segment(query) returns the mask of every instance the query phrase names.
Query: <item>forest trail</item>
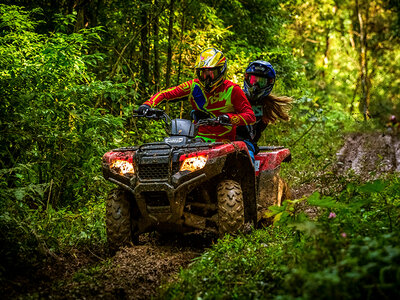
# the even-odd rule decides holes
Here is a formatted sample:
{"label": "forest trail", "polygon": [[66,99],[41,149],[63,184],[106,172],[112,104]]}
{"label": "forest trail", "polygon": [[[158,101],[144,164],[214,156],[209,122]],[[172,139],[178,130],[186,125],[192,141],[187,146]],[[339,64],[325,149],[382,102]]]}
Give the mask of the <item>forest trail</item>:
{"label": "forest trail", "polygon": [[145,234],[140,237],[139,245],[122,248],[112,257],[111,262],[103,266],[101,272],[96,272],[89,281],[85,280],[68,280],[66,285],[62,289],[60,295],[58,290],[44,295],[46,298],[52,296],[56,298],[81,299],[85,298],[90,299],[104,298],[109,299],[150,299],[157,295],[157,290],[159,286],[172,280],[181,269],[186,267],[192,262],[194,258],[200,256],[204,251],[206,247],[210,247],[212,242],[211,238],[199,233],[192,234],[184,237],[179,235],[167,236],[162,236],[156,233]]}
{"label": "forest trail", "polygon": [[391,172],[395,171],[400,172],[400,140],[399,135],[396,136],[391,134],[379,133],[367,134],[353,133],[347,137],[343,147],[337,154],[337,160],[336,169],[338,173],[342,175],[351,170],[353,170],[355,174],[374,178],[386,172]]}
{"label": "forest trail", "polygon": [[[141,236],[139,245],[124,248],[119,251],[110,259],[97,259],[85,262],[84,255],[75,261],[81,261],[74,266],[66,260],[60,262],[58,267],[48,266],[48,271],[52,269],[50,281],[42,279],[32,284],[32,288],[36,287],[35,292],[41,298],[64,299],[96,299],[100,297],[110,299],[147,299],[157,296],[157,290],[159,286],[172,280],[178,273],[180,269],[188,266],[195,258],[199,256],[216,241],[216,237],[199,233],[187,235],[162,236],[153,233]],[[400,138],[392,135],[379,133],[354,133],[346,137],[343,147],[337,154],[337,161],[333,169],[338,176],[353,172],[366,180],[373,179],[386,172],[400,171]],[[298,187],[293,191],[296,198],[312,193],[314,190],[310,185],[306,187]],[[64,271],[57,274],[56,269]],[[47,271],[42,270],[42,274]]]}
{"label": "forest trail", "polygon": [[[361,181],[373,180],[386,173],[395,172],[400,172],[400,134],[394,135],[390,133],[384,133],[377,132],[373,133],[354,133],[350,134],[344,138],[344,142],[342,147],[336,154],[336,160],[333,164],[332,171],[333,177],[328,180],[337,181],[338,176],[350,176],[352,175],[359,176]],[[292,196],[297,199],[304,196],[308,196],[318,189],[321,192],[331,189],[330,182],[321,182],[322,174],[314,181],[297,186],[292,189]]]}

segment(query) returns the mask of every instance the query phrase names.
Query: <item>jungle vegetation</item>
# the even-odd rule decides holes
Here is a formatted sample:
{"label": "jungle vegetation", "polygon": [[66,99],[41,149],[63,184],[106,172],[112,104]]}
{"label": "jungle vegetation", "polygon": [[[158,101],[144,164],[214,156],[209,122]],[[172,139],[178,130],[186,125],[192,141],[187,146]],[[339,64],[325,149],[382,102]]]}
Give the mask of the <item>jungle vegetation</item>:
{"label": "jungle vegetation", "polygon": [[[264,59],[273,64],[277,73],[276,94],[292,96],[296,100],[289,121],[269,127],[263,137],[264,144],[282,144],[291,148],[294,162],[282,172],[293,187],[309,182],[333,163],[346,133],[359,130],[381,130],[391,113],[400,118],[400,2],[395,0],[218,0],[154,0],[144,1],[99,0],[83,1],[16,0],[0,3],[0,255],[0,279],[11,269],[39,263],[54,253],[62,253],[76,247],[106,247],[104,216],[106,194],[112,186],[101,177],[101,156],[111,148],[158,140],[164,137],[161,124],[132,119],[132,111],[156,92],[194,78],[193,64],[200,50],[212,46],[222,50],[228,59],[228,78],[241,85],[244,69],[251,60]],[[319,220],[310,221],[302,214],[293,213],[291,201],[273,212],[279,225],[271,231],[259,231],[247,237],[227,237],[203,256],[171,286],[165,287],[164,297],[239,298],[245,296],[293,299],[314,297],[323,289],[338,298],[398,295],[400,267],[399,226],[400,182],[397,176],[388,176],[373,182],[363,183],[353,178],[341,179],[341,189],[330,196],[315,194],[307,202],[325,209]],[[190,109],[187,103],[172,103],[165,108],[174,116],[188,116]],[[333,210],[338,217],[333,219],[328,217]],[[214,269],[211,277],[203,271]],[[340,235],[345,231],[347,239]]]}

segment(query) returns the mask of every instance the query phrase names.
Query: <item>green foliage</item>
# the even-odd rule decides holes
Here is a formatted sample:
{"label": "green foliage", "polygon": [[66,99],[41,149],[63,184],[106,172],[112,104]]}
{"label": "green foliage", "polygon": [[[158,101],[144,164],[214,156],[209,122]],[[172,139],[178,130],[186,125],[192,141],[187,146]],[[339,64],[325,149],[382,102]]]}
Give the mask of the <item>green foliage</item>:
{"label": "green foliage", "polygon": [[[394,176],[385,181],[381,180],[367,183],[359,187],[351,183],[336,197],[314,194],[307,199],[285,201],[282,207],[271,207],[271,216],[277,216],[274,227],[256,231],[249,236],[226,237],[196,260],[188,270],[183,270],[175,283],[165,286],[161,297],[179,299],[192,299],[198,297],[205,299],[228,298],[240,299],[244,298],[307,299],[360,299],[382,297],[399,297],[397,286],[400,282],[399,274],[400,270],[400,222],[400,179]],[[309,219],[296,208],[305,200],[310,205],[319,207],[317,219]]]}
{"label": "green foliage", "polygon": [[3,172],[2,178],[10,188],[21,188],[35,184],[48,187],[47,191],[52,204],[57,205],[77,200],[90,199],[85,194],[96,190],[96,184],[100,179],[98,174],[99,158],[106,150],[115,137],[121,135],[122,119],[107,115],[103,109],[95,107],[98,98],[107,96],[116,99],[126,94],[125,86],[97,82],[93,79],[93,74],[88,71],[87,62],[93,62],[101,56],[86,54],[91,40],[99,38],[96,30],[87,30],[77,34],[65,34],[58,32],[47,35],[39,34],[32,31],[35,23],[31,22],[30,15],[15,7],[10,11],[2,4],[2,21],[3,34],[0,38],[1,70],[0,87],[6,92],[0,105],[3,133],[1,137],[0,159]]}
{"label": "green foliage", "polygon": [[[397,298],[399,294],[397,287],[400,281],[399,274],[400,268],[399,261],[400,255],[399,238],[398,234],[384,234],[373,237],[357,238],[350,242],[350,245],[338,255],[338,261],[318,270],[310,267],[306,268],[294,268],[286,277],[282,288],[286,291],[282,299],[290,295],[294,298],[299,297],[303,299],[309,299],[317,297],[320,299],[372,299],[378,297],[393,297]],[[306,257],[311,259],[314,257]]]}
{"label": "green foliage", "polygon": [[[68,208],[54,209],[49,202],[43,204],[45,206],[32,207],[32,202],[28,203],[24,198],[20,199],[17,195],[15,201],[11,195],[7,195],[3,192],[1,195],[2,200],[0,208],[1,212],[0,217],[0,242],[2,246],[0,249],[0,254],[3,258],[0,268],[0,281],[11,270],[17,271],[21,268],[27,265],[33,265],[49,256],[53,256],[57,253],[64,253],[74,248],[86,246],[100,245],[104,246],[106,238],[104,217],[105,215],[105,200],[98,203],[91,201],[86,206],[74,211]],[[13,193],[9,189],[7,193]]]}
{"label": "green foliage", "polygon": [[315,181],[317,174],[327,173],[334,164],[336,160],[336,155],[343,142],[343,136],[347,133],[354,130],[356,124],[353,118],[341,110],[338,105],[324,103],[322,99],[316,96],[313,97],[305,96],[294,100],[293,107],[290,113],[292,119],[288,122],[280,122],[269,125],[263,134],[258,145],[281,145],[287,147],[291,150],[292,160],[289,164],[282,164],[282,175],[294,186]]}
{"label": "green foliage", "polygon": [[[296,99],[291,112],[292,120],[268,127],[260,144],[290,146],[293,162],[283,165],[283,174],[293,186],[311,182],[321,174],[328,176],[344,133],[353,130],[377,130],[389,114],[399,110],[399,46],[395,11],[389,11],[385,4],[396,7],[395,1],[372,1],[368,23],[367,71],[371,103],[371,115],[380,120],[367,123],[357,122],[359,105],[362,95],[360,85],[360,33],[354,5],[351,1],[287,1],[283,0],[219,1],[176,1],[171,9],[169,1],[107,1],[84,1],[79,5],[71,1],[41,1],[15,1],[27,7],[0,4],[0,89],[2,93],[0,104],[0,236],[2,264],[0,270],[2,277],[13,265],[36,264],[44,257],[76,247],[101,245],[105,242],[104,221],[104,196],[110,186],[101,176],[101,156],[111,148],[159,140],[165,135],[161,123],[131,118],[133,109],[166,84],[165,72],[171,71],[171,86],[193,78],[193,63],[200,49],[212,46],[222,49],[229,60],[229,78],[241,85],[243,80],[243,71],[249,61],[261,58],[270,61],[278,72],[274,93],[292,96]],[[365,298],[398,296],[395,286],[399,284],[399,178],[389,178],[360,186],[355,180],[336,195],[327,196],[316,193],[308,198],[287,201],[280,207],[271,207],[270,216],[274,218],[275,226],[248,236],[226,237],[184,271],[177,283],[167,287],[164,296],[172,298],[321,298],[321,290],[329,298]],[[303,212],[301,205],[316,205],[318,214],[309,219]],[[168,105],[172,117],[181,114],[180,103]],[[187,117],[190,108],[185,102],[182,114]],[[339,177],[340,184],[345,187],[346,179]],[[363,8],[371,2],[358,1]],[[172,20],[172,32],[167,31]]]}
{"label": "green foliage", "polygon": [[288,230],[282,229],[275,229],[271,231],[261,230],[255,232],[249,236],[242,236],[234,238],[230,236],[226,236],[199,258],[195,260],[190,268],[181,272],[179,280],[168,288],[161,296],[161,298],[176,299],[191,299],[195,298],[208,299],[232,298],[236,299],[251,298],[260,298],[268,292],[273,291],[280,286],[282,277],[281,262],[285,260],[287,256],[287,249],[291,234]]}
{"label": "green foliage", "polygon": [[[102,154],[128,136],[122,129],[126,117],[114,116],[100,106],[104,98],[109,98],[118,103],[119,99],[130,96],[129,81],[125,84],[117,84],[107,81],[98,81],[88,68],[103,56],[89,53],[89,47],[99,40],[98,29],[83,30],[78,33],[68,34],[57,31],[46,34],[35,33],[35,27],[39,22],[33,19],[34,15],[39,15],[39,10],[28,12],[21,8],[1,4],[0,9],[0,88],[3,92],[0,104],[1,131],[0,140],[0,192],[1,198],[0,221],[1,233],[2,255],[11,267],[13,261],[33,263],[39,257],[72,246],[103,243],[105,239],[104,226],[104,194],[108,187],[101,175],[100,163]],[[64,18],[57,16],[59,22],[67,26],[75,19],[72,15]]]}
{"label": "green foliage", "polygon": [[[385,122],[390,114],[397,114],[399,110],[398,75],[399,70],[395,67],[399,54],[398,31],[394,28],[398,19],[398,13],[389,6],[396,7],[393,1],[349,1],[316,0],[304,2],[300,1],[288,1],[285,6],[291,11],[295,21],[288,25],[288,38],[292,40],[293,51],[304,67],[308,78],[317,95],[323,98],[326,102],[339,103],[342,109],[356,117],[360,117],[361,102],[370,92],[370,113],[373,118],[380,119],[381,123]],[[360,17],[368,34],[366,38],[367,46],[365,55],[361,53]],[[368,77],[364,92],[361,81],[361,56],[367,58],[364,67],[368,69],[366,76]]]}
{"label": "green foliage", "polygon": [[[319,227],[319,233],[311,238],[309,242],[313,244],[302,258],[302,262],[286,275],[284,287],[285,293],[295,297],[310,298],[317,297],[321,298],[321,290],[326,291],[322,298],[345,298],[358,299],[383,297],[398,297],[399,293],[396,287],[400,281],[398,276],[400,269],[399,224],[400,202],[399,177],[393,177],[387,181],[378,180],[367,183],[359,187],[351,184],[335,198],[315,194],[307,199],[309,204],[321,207],[321,215],[315,225]],[[304,232],[301,227],[295,226],[299,230]]]}

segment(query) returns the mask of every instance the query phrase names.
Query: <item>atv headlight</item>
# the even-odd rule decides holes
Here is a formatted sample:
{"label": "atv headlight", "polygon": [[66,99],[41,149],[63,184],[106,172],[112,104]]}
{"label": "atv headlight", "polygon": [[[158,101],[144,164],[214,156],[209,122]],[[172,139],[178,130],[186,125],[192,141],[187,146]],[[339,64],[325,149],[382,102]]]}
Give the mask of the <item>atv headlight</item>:
{"label": "atv headlight", "polygon": [[185,171],[185,170],[193,172],[194,171],[202,169],[206,164],[208,157],[207,155],[198,155],[200,156],[195,156],[187,158],[184,160],[181,166],[180,171]]}
{"label": "atv headlight", "polygon": [[134,174],[134,168],[133,164],[127,161],[123,160],[114,160],[111,165],[110,168],[118,173],[122,175],[129,174]]}

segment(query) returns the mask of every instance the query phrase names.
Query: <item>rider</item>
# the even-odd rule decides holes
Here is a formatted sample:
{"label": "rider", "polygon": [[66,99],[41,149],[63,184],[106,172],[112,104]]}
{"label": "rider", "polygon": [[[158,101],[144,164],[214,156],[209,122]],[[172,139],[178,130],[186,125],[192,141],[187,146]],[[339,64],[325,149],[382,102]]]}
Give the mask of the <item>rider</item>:
{"label": "rider", "polygon": [[197,78],[188,81],[179,85],[160,92],[154,95],[140,106],[138,110],[140,114],[146,115],[149,109],[156,106],[165,100],[166,101],[189,100],[195,113],[194,116],[196,122],[199,118],[210,117],[218,118],[221,123],[230,123],[234,126],[200,126],[198,135],[202,137],[206,140],[213,140],[226,142],[235,140],[236,132],[236,126],[242,125],[243,126],[254,124],[256,119],[250,104],[241,88],[237,84],[225,79],[227,68],[227,64],[226,59],[222,52],[214,48],[208,48],[201,52],[196,62],[195,66]]}
{"label": "rider", "polygon": [[269,123],[275,123],[278,118],[286,121],[290,120],[288,112],[291,108],[292,98],[284,96],[274,96],[271,92],[275,83],[276,73],[272,65],[268,62],[262,60],[258,60],[250,63],[246,69],[244,76],[244,91],[251,105],[256,117],[256,123],[251,126],[241,126],[237,128],[237,140],[243,140],[247,145],[251,156],[254,162],[254,154],[257,154],[259,150],[257,143],[261,136],[261,134],[265,129]]}

